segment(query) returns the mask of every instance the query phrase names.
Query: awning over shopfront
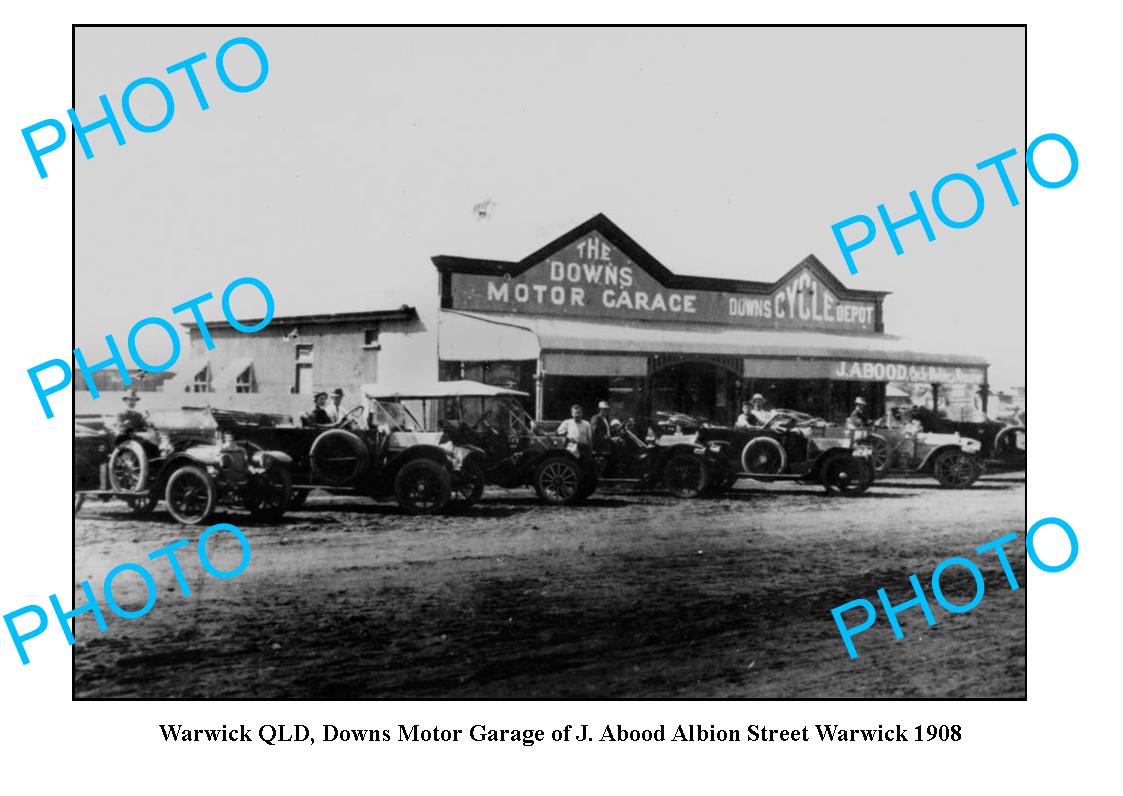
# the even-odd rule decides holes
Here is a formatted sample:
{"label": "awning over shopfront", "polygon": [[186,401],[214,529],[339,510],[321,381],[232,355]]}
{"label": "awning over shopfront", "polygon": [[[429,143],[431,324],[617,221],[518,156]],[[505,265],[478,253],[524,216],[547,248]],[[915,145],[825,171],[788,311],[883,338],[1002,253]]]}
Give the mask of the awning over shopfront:
{"label": "awning over shopfront", "polygon": [[189,359],[178,364],[175,370],[175,375],[166,382],[163,388],[164,392],[190,392],[197,379],[209,366],[209,360],[205,358]]}
{"label": "awning over shopfront", "polygon": [[542,358],[547,375],[640,375],[647,372],[648,356],[716,356],[741,358],[745,376],[759,378],[828,379],[847,381],[885,381],[984,384],[988,362],[979,356],[952,353],[887,334],[848,335],[821,332],[747,329],[719,325],[647,322],[628,324],[551,317],[487,315],[442,309],[439,324],[439,357],[446,361],[493,361]]}
{"label": "awning over shopfront", "polygon": [[468,362],[537,360],[541,351],[538,335],[525,326],[525,321],[518,323],[490,319],[453,311],[441,311],[438,323],[438,338],[439,358],[443,361],[459,361]]}
{"label": "awning over shopfront", "polygon": [[235,390],[237,380],[247,372],[253,365],[253,359],[249,357],[233,359],[213,380],[212,389],[216,392],[231,392]]}

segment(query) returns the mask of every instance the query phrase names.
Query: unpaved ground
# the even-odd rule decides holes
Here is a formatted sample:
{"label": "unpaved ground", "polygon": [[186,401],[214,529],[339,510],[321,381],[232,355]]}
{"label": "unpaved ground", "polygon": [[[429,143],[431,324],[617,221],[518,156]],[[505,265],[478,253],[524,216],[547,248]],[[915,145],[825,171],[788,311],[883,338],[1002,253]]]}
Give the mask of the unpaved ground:
{"label": "unpaved ground", "polygon": [[[1019,475],[985,478],[969,491],[944,491],[928,480],[880,482],[858,499],[829,498],[813,487],[749,484],[723,499],[687,501],[624,490],[596,495],[585,507],[558,510],[538,505],[527,492],[490,491],[466,516],[421,518],[400,515],[395,507],[340,497],[315,496],[282,525],[253,525],[242,515],[219,516],[244,528],[252,544],[252,562],[242,576],[222,582],[204,574],[191,545],[180,554],[193,594],[182,596],[166,563],[151,564],[161,593],[150,615],[129,621],[108,615],[109,630],[101,634],[88,614],[78,620],[74,694],[79,698],[364,698],[875,697],[1025,697],[1025,588],[1011,593],[995,558],[975,556],[974,547],[1007,532],[1025,531],[1025,481]],[[883,615],[873,629],[856,637],[859,660],[849,660],[829,609],[885,587],[898,603],[912,596],[906,576],[915,572],[928,589],[932,569],[955,554],[979,559],[986,579],[986,596],[971,613],[951,616],[932,602],[938,623],[929,628],[918,608],[901,614],[906,636],[896,641]],[[178,526],[161,508],[152,520],[136,520],[120,504],[87,504],[76,518],[76,577],[89,579],[100,594],[103,574],[124,561],[144,562],[148,553],[178,538],[197,539],[201,529]],[[951,600],[965,603],[973,592],[969,575],[952,570],[941,583]],[[113,589],[124,606],[135,609],[144,601],[139,581],[126,574]],[[215,565],[232,569],[241,551],[228,537],[214,541]],[[1014,569],[1024,586],[1025,544],[1009,548]]]}

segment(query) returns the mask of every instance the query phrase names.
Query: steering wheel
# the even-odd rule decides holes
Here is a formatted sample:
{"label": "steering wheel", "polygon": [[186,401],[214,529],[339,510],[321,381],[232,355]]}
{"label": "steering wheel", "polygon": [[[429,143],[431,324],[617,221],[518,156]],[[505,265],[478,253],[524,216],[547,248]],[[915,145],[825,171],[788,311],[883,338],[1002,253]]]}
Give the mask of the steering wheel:
{"label": "steering wheel", "polygon": [[498,430],[488,422],[489,413],[484,413],[479,418],[472,426],[473,430],[478,431],[482,428],[493,434],[499,434]]}
{"label": "steering wheel", "polygon": [[357,424],[365,411],[364,407],[360,405],[355,407],[340,418],[333,426],[339,428],[353,423]]}
{"label": "steering wheel", "polygon": [[789,428],[796,423],[795,418],[785,414],[777,414],[772,417],[765,423],[764,428],[770,430],[785,430],[780,428],[781,424],[787,425]]}

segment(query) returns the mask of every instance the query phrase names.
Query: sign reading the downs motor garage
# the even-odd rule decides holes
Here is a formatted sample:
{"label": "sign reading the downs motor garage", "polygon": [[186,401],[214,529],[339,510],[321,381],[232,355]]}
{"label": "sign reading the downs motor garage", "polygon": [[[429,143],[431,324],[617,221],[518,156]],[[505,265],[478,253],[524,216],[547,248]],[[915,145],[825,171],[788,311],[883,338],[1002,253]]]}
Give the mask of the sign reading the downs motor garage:
{"label": "sign reading the downs motor garage", "polygon": [[848,290],[813,255],[806,258],[774,284],[676,275],[653,258],[603,216],[597,216],[518,263],[440,256],[433,259],[443,276],[444,306],[463,310],[597,318],[708,323],[767,329],[817,329],[853,332],[880,332],[882,292]]}

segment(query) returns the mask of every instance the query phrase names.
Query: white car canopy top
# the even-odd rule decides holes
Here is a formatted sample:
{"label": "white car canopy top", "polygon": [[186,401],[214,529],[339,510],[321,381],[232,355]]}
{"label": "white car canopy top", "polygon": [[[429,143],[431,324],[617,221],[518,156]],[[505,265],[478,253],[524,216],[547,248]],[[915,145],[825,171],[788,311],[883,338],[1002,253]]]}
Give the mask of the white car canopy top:
{"label": "white car canopy top", "polygon": [[370,399],[390,399],[413,400],[453,397],[497,397],[506,396],[524,398],[528,397],[528,393],[466,380],[420,383],[389,383],[363,384],[363,392]]}

